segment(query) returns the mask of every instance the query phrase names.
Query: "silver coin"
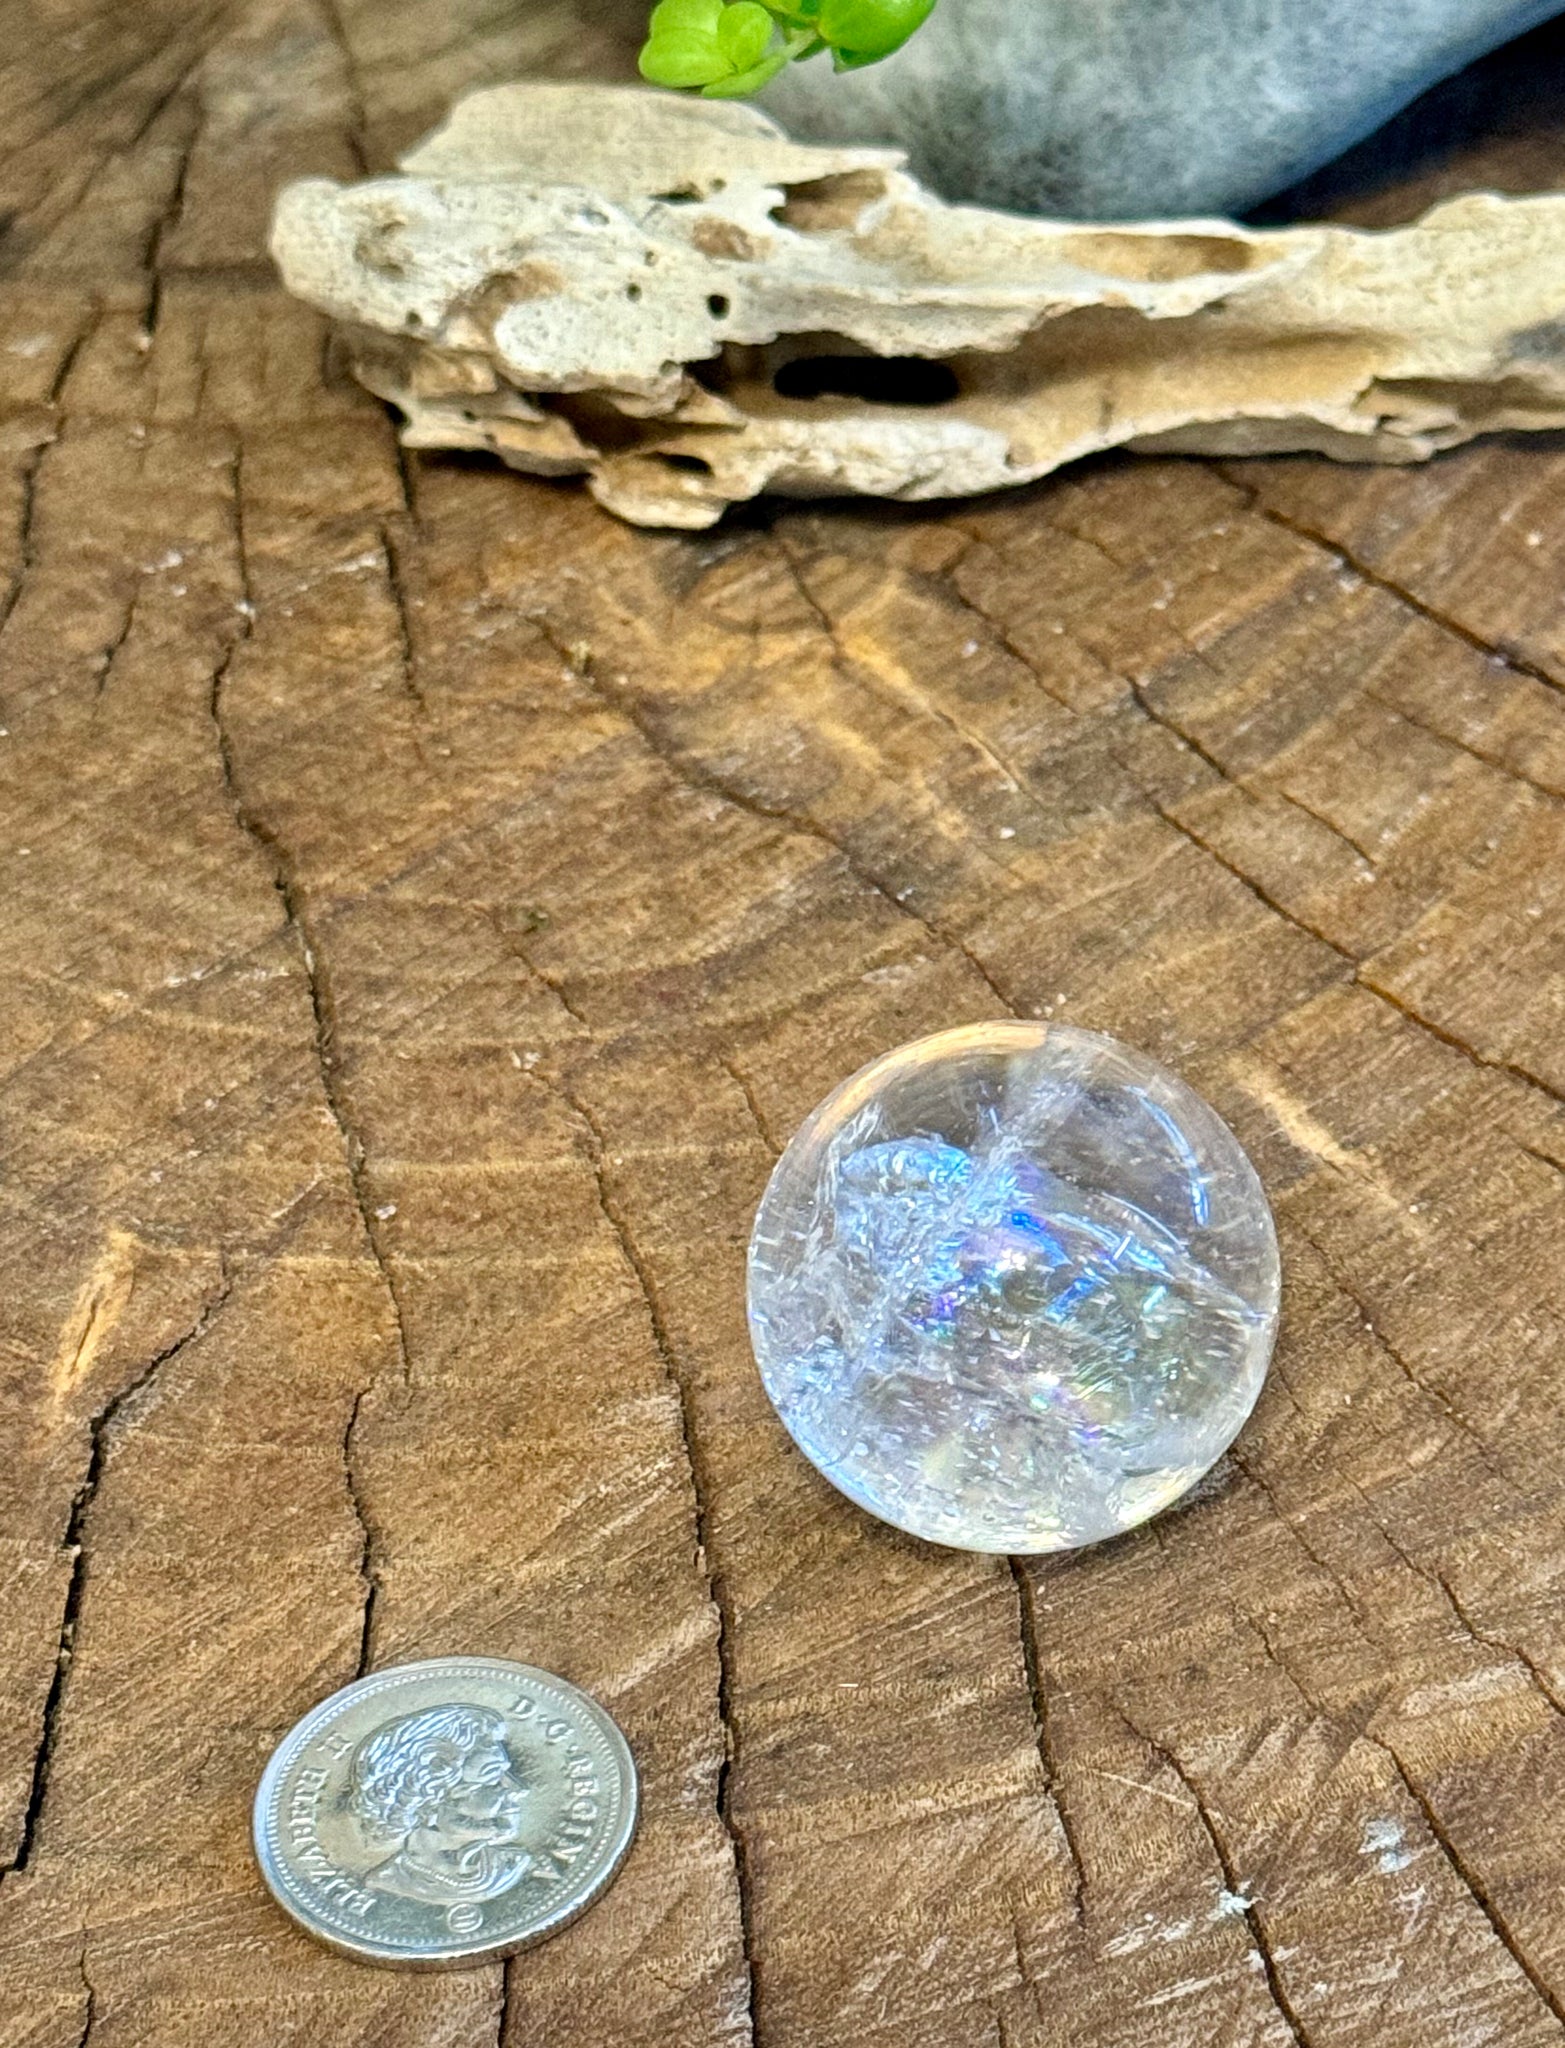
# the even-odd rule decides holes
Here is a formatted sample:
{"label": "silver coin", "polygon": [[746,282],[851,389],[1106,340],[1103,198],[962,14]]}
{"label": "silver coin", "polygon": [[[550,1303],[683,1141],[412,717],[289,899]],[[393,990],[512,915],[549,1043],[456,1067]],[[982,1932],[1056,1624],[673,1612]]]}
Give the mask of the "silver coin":
{"label": "silver coin", "polygon": [[593,1699],[564,1680],[526,1665],[481,1657],[448,1657],[388,1668],[346,1686],[310,1711],[281,1742],[264,1771],[254,1808],[254,1841],[262,1872],[279,1903],[314,1937],[364,1962],[430,1968],[475,1965],[545,1940],[583,1912],[607,1887],[632,1843],[639,1795],[633,1757],[615,1722]]}

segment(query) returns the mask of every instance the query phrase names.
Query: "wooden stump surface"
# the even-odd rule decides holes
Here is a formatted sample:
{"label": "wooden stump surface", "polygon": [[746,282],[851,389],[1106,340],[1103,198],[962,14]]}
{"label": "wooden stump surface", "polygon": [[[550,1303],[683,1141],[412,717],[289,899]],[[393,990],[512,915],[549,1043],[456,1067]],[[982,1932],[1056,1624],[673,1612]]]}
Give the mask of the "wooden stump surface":
{"label": "wooden stump surface", "polygon": [[[5,8],[0,736],[0,2041],[7,2048],[394,2048],[1540,2048],[1565,2041],[1565,528],[1558,443],[1496,440],[1420,470],[1116,460],[1006,499],[912,512],[857,506],[758,512],[696,539],[630,531],[581,494],[470,462],[400,459],[387,415],[340,374],[319,320],[282,296],[263,254],[268,205],[284,176],[385,166],[463,87],[523,72],[622,68],[623,22],[528,0],[32,0]],[[1194,1501],[1114,1546],[1017,1566],[904,1541],[839,1499],[791,1448],[760,1391],[743,1328],[742,1253],[777,1146],[827,1088],[876,1051],[953,1022],[1017,1013],[1115,1031],[1179,1068],[1243,1136],[1275,1200],[1288,1274],[1284,1338],[1254,1422]],[[507,1967],[437,1977],[364,1969],[312,1946],[269,1902],[250,1859],[249,1799],[270,1746],[307,1706],[366,1667],[457,1649],[522,1657],[592,1687],[624,1724],[645,1774],[645,1827],[619,1883],[573,1931]],[[1505,135],[1492,174],[1521,185],[1565,173],[1565,139]]]}

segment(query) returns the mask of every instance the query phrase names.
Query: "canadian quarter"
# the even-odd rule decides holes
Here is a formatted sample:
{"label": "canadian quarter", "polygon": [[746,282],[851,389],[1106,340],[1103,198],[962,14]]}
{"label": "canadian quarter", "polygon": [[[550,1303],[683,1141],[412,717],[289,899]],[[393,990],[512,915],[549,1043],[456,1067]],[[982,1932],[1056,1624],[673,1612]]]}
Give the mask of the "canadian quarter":
{"label": "canadian quarter", "polygon": [[542,1670],[496,1658],[447,1657],[387,1668],[352,1683],[317,1705],[283,1739],[265,1769],[254,1805],[254,1841],[262,1872],[279,1903],[315,1938],[364,1962],[424,1968],[472,1966],[545,1940],[583,1912],[608,1886],[634,1838],[638,1799],[635,1762],[609,1713],[578,1688]]}

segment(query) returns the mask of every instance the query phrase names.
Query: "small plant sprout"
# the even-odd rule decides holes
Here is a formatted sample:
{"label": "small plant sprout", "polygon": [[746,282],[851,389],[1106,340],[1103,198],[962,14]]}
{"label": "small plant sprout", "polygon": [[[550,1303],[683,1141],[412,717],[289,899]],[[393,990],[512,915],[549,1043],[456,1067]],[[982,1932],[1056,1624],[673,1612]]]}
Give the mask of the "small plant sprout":
{"label": "small plant sprout", "polygon": [[881,60],[902,46],[931,13],[936,0],[763,0],[660,0],[650,17],[649,32],[638,62],[642,74],[651,84],[698,91],[709,97],[745,97],[757,91],[785,65],[830,50],[836,71],[855,69]]}

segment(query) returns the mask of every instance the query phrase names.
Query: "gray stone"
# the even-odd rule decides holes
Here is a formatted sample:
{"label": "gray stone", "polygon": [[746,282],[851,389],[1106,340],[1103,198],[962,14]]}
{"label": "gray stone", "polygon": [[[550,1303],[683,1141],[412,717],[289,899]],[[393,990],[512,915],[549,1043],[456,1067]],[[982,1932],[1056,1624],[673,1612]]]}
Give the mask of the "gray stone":
{"label": "gray stone", "polygon": [[792,67],[767,90],[765,103],[795,135],[833,141],[896,144],[908,150],[914,172],[949,198],[1079,218],[1111,219],[1243,211],[1334,158],[1440,79],[1561,10],[1558,0],[1262,0],[942,0],[928,23],[896,57],[855,74],[833,75],[824,58]]}

